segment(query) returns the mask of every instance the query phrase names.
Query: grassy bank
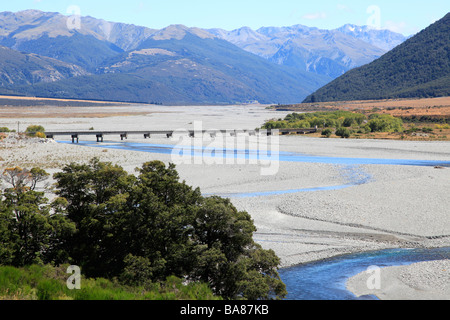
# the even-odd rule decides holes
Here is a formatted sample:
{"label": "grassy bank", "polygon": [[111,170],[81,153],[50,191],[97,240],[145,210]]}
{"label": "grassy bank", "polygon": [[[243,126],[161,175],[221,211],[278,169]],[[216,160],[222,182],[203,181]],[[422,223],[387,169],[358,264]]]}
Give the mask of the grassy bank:
{"label": "grassy bank", "polygon": [[7,266],[0,267],[0,300],[220,300],[220,297],[214,296],[207,285],[198,283],[183,284],[181,279],[172,276],[162,283],[153,283],[137,287],[125,286],[114,281],[101,278],[89,279],[81,278],[81,289],[68,290],[66,282],[70,275],[66,272],[67,266],[54,267],[49,265],[42,266],[36,265],[32,265],[22,268],[18,268]]}

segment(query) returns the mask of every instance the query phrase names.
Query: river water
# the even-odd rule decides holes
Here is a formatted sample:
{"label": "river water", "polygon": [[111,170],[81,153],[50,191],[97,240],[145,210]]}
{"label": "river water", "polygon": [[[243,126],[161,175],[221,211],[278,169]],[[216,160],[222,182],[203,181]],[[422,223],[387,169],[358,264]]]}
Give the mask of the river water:
{"label": "river water", "polygon": [[[288,293],[287,300],[354,300],[358,299],[357,297],[346,289],[346,283],[348,278],[365,271],[372,266],[382,267],[406,265],[418,262],[447,259],[450,259],[450,246],[445,248],[423,249],[390,249],[378,251],[344,255],[337,257],[283,269],[279,271],[281,278],[286,285]],[[359,297],[359,299],[377,299],[373,296]]]}
{"label": "river water", "polygon": [[[346,289],[346,282],[348,278],[366,270],[371,266],[383,267],[405,265],[417,262],[446,259],[450,259],[450,247],[445,248],[425,249],[393,249],[345,255],[315,262],[279,270],[280,276],[286,285],[288,293],[287,300],[354,300],[358,298]],[[395,159],[343,158],[317,156],[288,152],[277,152],[276,157],[279,161],[286,161],[316,163],[323,163],[340,165],[347,178],[347,183],[340,185],[304,189],[282,190],[277,190],[262,192],[227,194],[227,197],[249,197],[304,192],[312,192],[326,190],[336,190],[366,183],[370,183],[372,177],[358,166],[367,164],[386,165],[427,166],[443,166],[450,167],[450,161]],[[99,143],[86,141],[78,144],[84,146],[128,150],[164,154],[173,154],[175,145],[150,144],[122,142],[106,143]],[[229,150],[218,152],[212,152],[206,148],[198,148],[191,146],[184,146],[175,151],[187,153],[192,156],[225,157],[267,159],[273,160],[272,155],[266,152],[261,155],[257,150]],[[360,299],[377,299],[373,295],[359,298]],[[71,143],[68,141],[58,141],[62,143]]]}

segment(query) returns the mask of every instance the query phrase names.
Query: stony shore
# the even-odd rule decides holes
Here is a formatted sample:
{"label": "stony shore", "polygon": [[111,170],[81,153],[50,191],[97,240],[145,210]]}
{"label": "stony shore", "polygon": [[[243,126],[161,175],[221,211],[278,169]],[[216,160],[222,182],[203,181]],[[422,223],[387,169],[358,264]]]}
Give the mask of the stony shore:
{"label": "stony shore", "polygon": [[[263,164],[236,163],[228,164],[178,164],[177,169],[181,178],[194,187],[200,187],[204,194],[229,195],[235,207],[250,213],[258,230],[254,237],[265,249],[273,249],[281,259],[283,267],[322,259],[342,254],[390,248],[441,247],[450,246],[449,200],[448,195],[450,176],[450,168],[440,169],[428,166],[415,166],[364,164],[350,166],[330,163],[280,162],[275,174],[266,176],[260,174]],[[149,111],[147,116],[123,116],[95,118],[77,118],[75,113],[71,119],[53,117],[34,119],[0,119],[0,126],[14,127],[19,120],[23,128],[30,124],[41,124],[48,130],[87,130],[92,127],[96,130],[125,130],[190,129],[201,124],[204,129],[253,129],[260,126],[265,120],[284,116],[283,113],[267,110],[259,106],[231,107],[136,107],[132,110]],[[120,142],[120,138],[111,136],[96,148],[60,143],[45,139],[39,140],[19,139],[13,134],[0,142],[0,169],[18,165],[24,167],[40,166],[50,173],[57,172],[64,165],[71,162],[85,162],[94,157],[119,164],[131,173],[146,161],[159,160],[169,163],[174,161],[170,154],[159,154],[106,148],[108,144]],[[279,150],[317,156],[357,158],[432,160],[450,161],[450,142],[430,142],[323,139],[297,136],[283,136],[279,138]],[[303,189],[326,188],[320,191],[298,192],[248,197],[232,196],[241,193]],[[130,136],[126,142],[161,144],[176,144],[177,142],[162,136],[146,139]],[[364,179],[364,183],[356,184],[340,189],[325,189],[330,187],[348,184],[351,179]],[[433,285],[427,285],[427,279],[416,276],[414,281],[424,283],[422,287],[434,293]],[[399,267],[412,275],[418,275],[414,267]],[[388,292],[380,297],[386,299],[396,296]]]}

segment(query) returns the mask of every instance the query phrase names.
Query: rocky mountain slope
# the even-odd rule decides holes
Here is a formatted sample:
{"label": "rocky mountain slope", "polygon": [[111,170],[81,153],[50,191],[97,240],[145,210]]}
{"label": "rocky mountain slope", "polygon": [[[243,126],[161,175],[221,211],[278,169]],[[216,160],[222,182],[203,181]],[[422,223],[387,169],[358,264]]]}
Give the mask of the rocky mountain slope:
{"label": "rocky mountain slope", "polygon": [[67,63],[54,59],[33,54],[27,54],[15,51],[6,47],[0,46],[0,88],[4,88],[14,86],[31,85],[37,83],[48,83],[56,81],[75,77],[88,75],[89,73],[79,66]]}

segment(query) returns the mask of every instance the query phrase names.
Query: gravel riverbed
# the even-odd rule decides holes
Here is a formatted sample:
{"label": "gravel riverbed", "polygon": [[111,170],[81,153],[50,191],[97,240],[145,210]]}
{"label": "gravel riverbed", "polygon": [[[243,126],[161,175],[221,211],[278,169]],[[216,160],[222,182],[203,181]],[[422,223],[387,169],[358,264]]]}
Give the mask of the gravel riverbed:
{"label": "gravel riverbed", "polygon": [[[200,163],[178,163],[177,168],[181,178],[194,187],[200,187],[203,193],[229,196],[235,206],[250,213],[258,230],[253,237],[265,248],[273,249],[282,261],[281,268],[343,254],[389,248],[439,247],[450,246],[450,226],[449,213],[450,167],[438,168],[431,166],[332,163],[281,161],[274,166],[276,170],[269,175],[261,175],[266,163],[213,163],[204,161]],[[19,120],[23,127],[30,124],[41,124],[48,130],[87,130],[92,127],[96,130],[146,130],[189,129],[201,125],[203,129],[255,129],[266,120],[285,116],[260,106],[190,107],[135,106],[132,110],[149,111],[147,116],[120,116],[105,118],[59,118],[50,115],[46,118],[0,119],[0,125],[14,128]],[[91,147],[67,143],[60,143],[47,139],[19,139],[13,134],[0,141],[0,169],[18,165],[24,167],[40,166],[53,174],[70,162],[86,162],[94,157],[119,164],[130,173],[147,161],[158,160],[168,163],[174,160],[172,154],[161,154],[108,148],[109,144],[121,143],[120,137],[108,136],[103,144]],[[306,136],[280,136],[277,142],[280,151],[314,156],[344,158],[429,160],[450,161],[450,142],[426,142],[379,140],[354,140],[310,138]],[[396,268],[396,277],[418,291],[429,292],[428,298],[436,296],[448,298],[448,261],[443,261]],[[127,143],[147,143],[163,145],[176,145],[179,141],[160,136],[145,139],[139,136],[128,136]],[[395,296],[390,290],[379,298],[388,299]],[[197,143],[194,139],[183,138],[183,143]],[[350,283],[364,283],[364,279],[356,278]],[[424,269],[431,270],[428,277],[422,277]],[[82,137],[94,143],[95,137]],[[258,197],[257,192],[270,192]],[[274,191],[284,191],[279,194],[269,194]],[[252,193],[247,197],[238,195]],[[393,292],[402,291],[400,287]]]}

